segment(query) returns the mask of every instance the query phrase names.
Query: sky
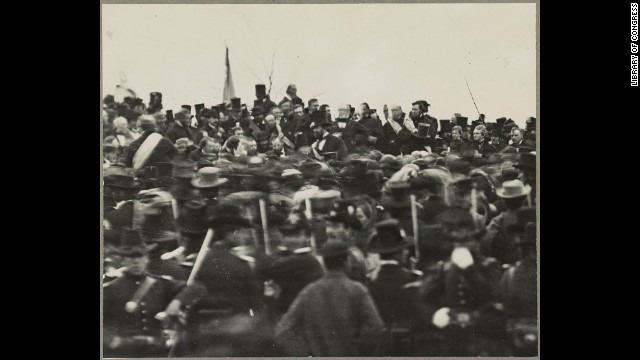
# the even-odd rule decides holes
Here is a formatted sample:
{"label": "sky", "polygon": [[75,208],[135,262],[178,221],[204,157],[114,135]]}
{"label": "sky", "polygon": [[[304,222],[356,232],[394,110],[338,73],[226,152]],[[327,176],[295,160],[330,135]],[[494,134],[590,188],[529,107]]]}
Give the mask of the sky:
{"label": "sky", "polygon": [[148,104],[151,91],[162,91],[164,109],[179,109],[180,105],[202,103],[209,107],[222,102],[225,73],[225,43],[229,47],[231,70],[237,96],[251,107],[255,98],[255,83],[269,84],[269,74],[273,69],[271,99],[277,103],[284,97],[287,84],[297,84],[298,94],[305,102],[312,97],[330,106],[335,117],[340,103],[355,105],[366,102],[382,116],[383,105],[399,104],[408,115],[413,101],[426,99],[431,105],[428,113],[439,119],[448,119],[456,112],[475,120],[478,115],[465,81],[465,76],[479,110],[489,122],[501,117],[509,117],[522,126],[528,116],[536,116],[536,3],[521,4],[295,4],[243,5],[227,4],[181,5],[166,4],[102,5],[102,95],[112,94],[120,97],[115,88],[123,80]]}

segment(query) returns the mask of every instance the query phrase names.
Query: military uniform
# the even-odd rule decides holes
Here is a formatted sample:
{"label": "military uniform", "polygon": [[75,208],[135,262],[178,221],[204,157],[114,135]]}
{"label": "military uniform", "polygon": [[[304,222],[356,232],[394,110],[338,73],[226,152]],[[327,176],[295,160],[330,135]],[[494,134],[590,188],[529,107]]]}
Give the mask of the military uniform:
{"label": "military uniform", "polygon": [[[425,323],[431,324],[433,316],[439,309],[449,308],[450,323],[444,329],[439,329],[434,326],[426,330],[427,341],[417,342],[422,343],[426,346],[418,351],[420,356],[501,356],[501,348],[495,344],[504,343],[506,322],[502,317],[500,306],[494,303],[494,294],[498,279],[502,271],[500,264],[493,258],[482,259],[475,257],[474,264],[463,270],[450,261],[440,262],[436,271],[425,278],[419,291],[419,299],[420,315]],[[436,340],[431,343],[427,340]]]}
{"label": "military uniform", "polygon": [[162,323],[153,317],[158,313],[163,311],[184,285],[184,282],[173,281],[168,278],[148,275],[136,276],[126,273],[116,279],[103,285],[104,349],[104,357],[149,357],[166,356],[167,350],[161,346],[160,340],[162,328]]}

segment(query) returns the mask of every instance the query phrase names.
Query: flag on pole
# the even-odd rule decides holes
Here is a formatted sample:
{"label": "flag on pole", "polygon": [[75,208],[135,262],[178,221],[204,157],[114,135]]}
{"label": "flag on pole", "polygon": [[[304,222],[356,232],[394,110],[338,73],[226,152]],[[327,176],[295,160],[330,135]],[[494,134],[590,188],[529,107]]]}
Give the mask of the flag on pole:
{"label": "flag on pole", "polygon": [[230,103],[230,99],[236,97],[230,67],[228,47],[226,47],[226,75],[223,94],[223,101],[226,105]]}

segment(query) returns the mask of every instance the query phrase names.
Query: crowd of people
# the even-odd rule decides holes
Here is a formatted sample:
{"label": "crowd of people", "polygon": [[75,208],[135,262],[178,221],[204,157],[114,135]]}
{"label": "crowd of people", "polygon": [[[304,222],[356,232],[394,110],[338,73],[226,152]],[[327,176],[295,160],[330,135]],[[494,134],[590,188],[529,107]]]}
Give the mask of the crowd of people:
{"label": "crowd of people", "polygon": [[529,117],[524,128],[504,116],[489,123],[482,114],[470,123],[460,113],[441,121],[429,115],[429,102],[422,100],[412,102],[408,116],[401,105],[383,106],[382,117],[366,103],[339,105],[335,119],[329,106],[314,99],[303,102],[293,84],[278,105],[271,100],[264,85],[257,84],[255,101],[249,107],[238,98],[211,107],[184,105],[176,112],[163,109],[161,92],[151,92],[149,104],[131,96],[118,103],[110,94],[103,99],[103,230],[104,257],[103,292],[103,353],[105,357],[342,356],[538,356],[536,216],[536,118]]}

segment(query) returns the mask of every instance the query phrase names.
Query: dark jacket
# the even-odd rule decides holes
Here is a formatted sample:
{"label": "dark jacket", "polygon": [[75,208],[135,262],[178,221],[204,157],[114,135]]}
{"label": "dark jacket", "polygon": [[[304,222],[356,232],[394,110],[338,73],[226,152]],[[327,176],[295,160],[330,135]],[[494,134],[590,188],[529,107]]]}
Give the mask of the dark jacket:
{"label": "dark jacket", "polygon": [[[137,335],[159,336],[162,328],[162,323],[154,318],[157,313],[164,310],[185,284],[184,282],[175,281],[152,275],[135,276],[126,274],[108,283],[103,285],[103,313],[105,337],[116,335],[122,336]],[[140,287],[145,285],[146,281],[150,286],[147,291],[138,298],[133,298]],[[136,303],[137,308],[131,312],[125,310],[126,304],[132,301]]]}
{"label": "dark jacket", "polygon": [[359,146],[356,144],[366,145],[366,138],[368,131],[366,127],[362,124],[354,120],[349,119],[346,124],[345,128],[340,128],[337,126],[331,129],[333,134],[341,134],[340,136],[345,144],[348,153],[356,153]]}
{"label": "dark jacket", "polygon": [[387,149],[388,142],[385,135],[381,121],[374,119],[370,117],[366,117],[359,120],[358,122],[366,128],[368,132],[366,136],[371,136],[376,138],[375,142],[367,142],[370,144],[376,149],[384,153]]}
{"label": "dark jacket", "polygon": [[420,138],[413,136],[408,142],[406,152],[408,154],[414,151],[425,151],[425,146],[429,146],[433,149],[435,140],[437,133],[436,125],[438,120],[428,115],[425,114],[420,116],[420,118],[416,120],[411,119],[417,130],[419,122],[425,122],[430,124],[428,135],[428,138]]}
{"label": "dark jacket", "polygon": [[416,275],[397,264],[382,264],[376,276],[367,286],[379,312],[385,324],[388,328],[401,326],[404,327],[410,326],[410,324],[415,317],[414,309],[415,303],[413,299],[403,290],[403,286],[408,283],[416,280]]}
{"label": "dark jacket", "polygon": [[302,290],[276,327],[276,340],[285,350],[289,356],[339,356],[343,357],[376,355],[377,346],[380,341],[383,327],[383,323],[372,299],[366,287],[358,282],[348,279],[345,273],[330,271],[321,279],[310,284]]}
{"label": "dark jacket", "polygon": [[482,141],[473,141],[471,144],[471,148],[474,150],[478,151],[483,157],[487,157],[492,154],[496,152],[496,149],[490,144],[483,139]]}
{"label": "dark jacket", "polygon": [[341,160],[345,158],[347,154],[347,148],[343,140],[333,135],[329,134],[323,139],[327,139],[322,149],[318,148],[320,141],[317,141],[313,143],[312,147],[322,156],[327,153],[332,152],[337,152],[337,160]]}
{"label": "dark jacket", "polygon": [[166,136],[171,142],[175,144],[176,140],[180,138],[187,138],[196,143],[196,129],[189,126],[188,127],[184,127],[177,121],[171,125],[167,131]]}
{"label": "dark jacket", "polygon": [[450,152],[456,152],[461,155],[465,152],[468,146],[466,142],[464,140],[460,139],[455,139],[450,142],[449,147],[450,148]]}
{"label": "dark jacket", "polygon": [[505,310],[510,318],[520,318],[537,319],[537,266],[534,258],[525,258],[505,272],[500,283],[498,293],[498,300],[505,306]]}
{"label": "dark jacket", "polygon": [[[170,141],[163,137],[156,146],[145,165],[146,166],[154,166],[161,162],[168,162],[176,156],[178,152],[174,145]],[[125,150],[122,157],[122,160],[126,167],[133,167],[132,161],[135,154],[146,139],[150,135],[155,132],[149,131],[144,133],[137,139],[132,142]]]}
{"label": "dark jacket", "polygon": [[323,277],[324,271],[319,261],[312,255],[308,252],[303,253],[291,253],[275,258],[261,270],[261,277],[266,280],[273,280],[281,289],[281,293],[275,304],[277,310],[281,313],[285,313],[296,297],[305,286]]}
{"label": "dark jacket", "polygon": [[[257,281],[249,264],[245,261],[230,253],[228,249],[220,243],[212,244],[209,251],[204,258],[203,263],[196,277],[196,283],[199,283],[206,288],[208,297],[212,297],[232,304],[241,310],[255,309],[259,306],[258,302],[259,288]],[[177,297],[183,304],[192,301],[201,295],[199,291],[191,291],[192,287],[189,286]]]}
{"label": "dark jacket", "polygon": [[[402,123],[398,124],[403,127],[397,134],[388,122],[383,125],[383,129],[387,143],[387,149],[382,153],[390,154],[396,156],[402,153],[406,153],[406,151],[403,151],[405,146],[412,136],[409,130],[404,127]],[[402,118],[404,120],[404,112]]]}
{"label": "dark jacket", "polygon": [[296,127],[294,131],[295,135],[295,143],[296,147],[306,146],[312,144],[314,140],[312,131],[310,127],[311,123],[312,123],[311,118],[309,114],[304,114],[298,119]]}
{"label": "dark jacket", "polygon": [[280,121],[280,126],[285,137],[287,137],[291,142],[295,144],[295,133],[297,126],[298,122],[299,121],[294,118],[292,114],[288,115],[290,116],[283,116],[281,120]]}

